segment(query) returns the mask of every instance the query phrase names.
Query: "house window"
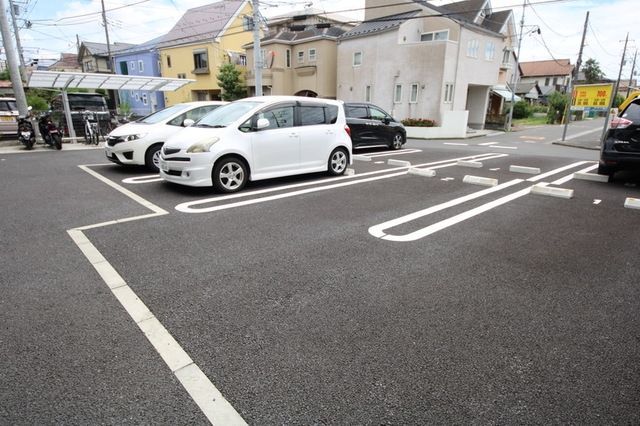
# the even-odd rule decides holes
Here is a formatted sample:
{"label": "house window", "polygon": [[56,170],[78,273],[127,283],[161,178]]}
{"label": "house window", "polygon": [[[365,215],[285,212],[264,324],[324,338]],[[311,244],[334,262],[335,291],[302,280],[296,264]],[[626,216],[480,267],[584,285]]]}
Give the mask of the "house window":
{"label": "house window", "polygon": [[446,83],[445,86],[444,103],[452,103],[453,99],[453,93],[454,87],[453,83]]}
{"label": "house window", "polygon": [[86,61],[84,64],[84,71],[91,71],[93,70],[93,66],[92,61]]}
{"label": "house window", "polygon": [[409,103],[417,103],[418,95],[418,84],[416,83],[412,84],[411,85],[410,96]]}
{"label": "house window", "polygon": [[139,93],[137,91],[135,94],[135,100],[138,102],[140,99]]}
{"label": "house window", "polygon": [[122,61],[120,62],[119,63],[120,69],[120,73],[123,75],[128,75],[128,70],[127,63],[126,61]]}
{"label": "house window", "polygon": [[353,65],[354,67],[359,66],[362,64],[363,55],[362,52],[354,52],[353,57]]}
{"label": "house window", "polygon": [[311,62],[315,62],[317,58],[317,52],[315,48],[311,48],[308,52],[309,61]]}
{"label": "house window", "polygon": [[511,55],[511,51],[507,49],[505,49],[504,51],[503,49],[503,54],[502,63],[505,64],[509,64],[510,62]]}
{"label": "house window", "polygon": [[193,51],[194,65],[194,73],[203,72],[208,72],[208,57],[206,49],[198,49]]}
{"label": "house window", "polygon": [[136,66],[135,61],[130,61],[129,66],[130,66],[130,70],[135,70],[136,68]]}
{"label": "house window", "polygon": [[299,51],[297,54],[297,61],[299,64],[304,62],[304,51]]}
{"label": "house window", "polygon": [[290,68],[291,66],[291,49],[286,49],[286,59],[285,57],[286,63],[286,68]]}
{"label": "house window", "polygon": [[167,56],[167,67],[170,68],[171,68],[172,64],[171,66],[171,58],[168,54]]}
{"label": "house window", "polygon": [[138,60],[138,70],[140,73],[144,72],[144,64],[142,60]]}
{"label": "house window", "polygon": [[449,30],[441,30],[439,31],[423,33],[422,32],[420,40],[423,41],[435,41],[448,40]]}
{"label": "house window", "polygon": [[369,85],[368,84],[365,88],[365,102],[371,102],[371,86]]}
{"label": "house window", "polygon": [[400,103],[402,100],[402,86],[401,84],[397,84],[395,85],[394,96],[394,103]]}
{"label": "house window", "polygon": [[184,73],[178,73],[177,76],[177,78],[182,79],[186,79],[186,74]]}
{"label": "house window", "polygon": [[496,45],[492,42],[487,42],[485,46],[485,59],[489,61],[492,61],[495,57],[495,51]]}
{"label": "house window", "polygon": [[549,85],[550,81],[550,78],[546,78],[545,81],[545,86],[549,86],[550,84]]}
{"label": "house window", "polygon": [[143,93],[142,96],[142,101],[144,105],[148,105],[148,100],[147,93]]}
{"label": "house window", "polygon": [[467,51],[467,55],[468,57],[477,58],[478,56],[479,45],[479,41],[475,39],[468,41]]}
{"label": "house window", "polygon": [[554,77],[553,80],[553,84],[554,86],[557,85],[557,79],[558,81],[557,77]]}
{"label": "house window", "polygon": [[244,54],[240,54],[239,57],[238,61],[238,65],[245,66],[247,66],[247,56]]}

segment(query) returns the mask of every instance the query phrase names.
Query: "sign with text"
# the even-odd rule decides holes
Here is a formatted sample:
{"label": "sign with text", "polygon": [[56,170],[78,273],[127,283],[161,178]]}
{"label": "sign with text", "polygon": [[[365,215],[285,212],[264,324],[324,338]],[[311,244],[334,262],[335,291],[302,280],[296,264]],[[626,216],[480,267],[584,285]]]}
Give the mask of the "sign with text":
{"label": "sign with text", "polygon": [[609,107],[611,99],[613,84],[592,84],[588,85],[576,85],[573,92],[571,109],[575,110],[590,109],[605,109]]}

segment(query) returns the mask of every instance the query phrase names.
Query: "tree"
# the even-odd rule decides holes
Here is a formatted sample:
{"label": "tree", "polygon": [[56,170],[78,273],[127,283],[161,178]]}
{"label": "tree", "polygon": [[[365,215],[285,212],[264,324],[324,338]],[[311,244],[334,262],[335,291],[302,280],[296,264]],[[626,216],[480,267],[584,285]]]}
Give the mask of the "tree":
{"label": "tree", "polygon": [[4,71],[0,71],[0,80],[10,80],[10,75],[9,70],[2,70]]}
{"label": "tree", "polygon": [[217,77],[219,85],[222,89],[221,98],[226,101],[231,101],[239,99],[246,95],[246,89],[242,83],[240,70],[238,70],[234,64],[229,63],[221,66],[220,71]]}
{"label": "tree", "polygon": [[589,58],[585,63],[583,69],[585,75],[586,83],[590,84],[598,82],[604,78],[604,74],[599,65],[599,63],[595,59]]}
{"label": "tree", "polygon": [[566,107],[567,107],[568,99],[567,95],[554,91],[548,97],[549,108],[547,115],[547,123],[550,124],[560,123],[562,122]]}

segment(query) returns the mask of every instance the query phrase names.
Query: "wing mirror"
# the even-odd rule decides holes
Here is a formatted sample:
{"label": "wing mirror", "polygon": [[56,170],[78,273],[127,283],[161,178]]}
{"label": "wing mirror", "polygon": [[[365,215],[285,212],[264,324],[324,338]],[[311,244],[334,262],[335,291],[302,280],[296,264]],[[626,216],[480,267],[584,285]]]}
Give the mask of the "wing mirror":
{"label": "wing mirror", "polygon": [[192,119],[188,119],[188,118],[183,121],[183,127],[189,127],[191,126],[196,122]]}
{"label": "wing mirror", "polygon": [[261,130],[269,127],[270,125],[270,123],[268,119],[264,118],[259,118],[257,121],[256,125],[256,129],[259,130]]}

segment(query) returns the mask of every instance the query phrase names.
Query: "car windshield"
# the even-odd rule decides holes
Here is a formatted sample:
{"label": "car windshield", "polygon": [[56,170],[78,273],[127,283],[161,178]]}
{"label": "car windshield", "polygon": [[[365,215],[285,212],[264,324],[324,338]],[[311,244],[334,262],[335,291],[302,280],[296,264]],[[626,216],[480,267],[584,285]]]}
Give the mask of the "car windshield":
{"label": "car windshield", "polygon": [[161,110],[153,113],[136,121],[139,123],[151,124],[155,124],[163,121],[178,113],[179,113],[191,107],[187,104],[179,104]]}
{"label": "car windshield", "polygon": [[251,110],[263,102],[251,101],[237,101],[218,108],[201,118],[195,125],[198,127],[225,127],[237,120]]}

